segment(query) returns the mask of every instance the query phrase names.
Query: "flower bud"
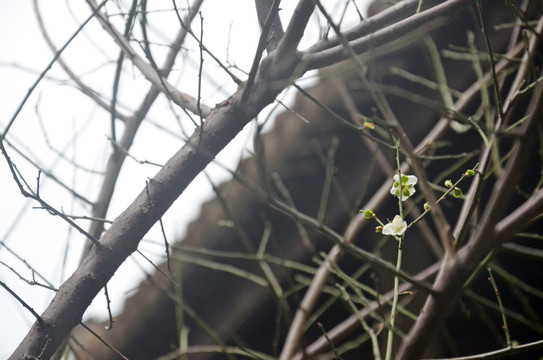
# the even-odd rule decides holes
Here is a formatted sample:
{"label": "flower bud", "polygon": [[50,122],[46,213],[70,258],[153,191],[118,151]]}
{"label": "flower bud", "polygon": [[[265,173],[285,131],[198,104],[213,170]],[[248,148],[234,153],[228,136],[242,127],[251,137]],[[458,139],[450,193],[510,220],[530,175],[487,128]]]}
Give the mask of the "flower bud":
{"label": "flower bud", "polygon": [[456,198],[460,198],[462,195],[462,190],[460,188],[456,187],[453,190],[453,196]]}

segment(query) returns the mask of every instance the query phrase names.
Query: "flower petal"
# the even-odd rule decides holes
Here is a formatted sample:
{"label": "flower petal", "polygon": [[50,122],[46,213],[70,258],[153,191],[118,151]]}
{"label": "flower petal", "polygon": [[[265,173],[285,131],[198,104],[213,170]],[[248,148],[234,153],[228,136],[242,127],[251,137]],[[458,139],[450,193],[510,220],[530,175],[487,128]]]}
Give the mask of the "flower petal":
{"label": "flower petal", "polygon": [[383,227],[382,232],[385,235],[401,236],[406,230],[407,228],[407,223],[404,221],[402,219],[399,215],[396,215],[393,220],[393,221],[387,224]]}
{"label": "flower petal", "polygon": [[406,175],[407,178],[406,185],[414,185],[418,182],[418,178],[416,176],[412,175]]}
{"label": "flower petal", "polygon": [[413,175],[406,175],[402,174],[400,182],[400,177],[397,173],[394,176],[394,182],[390,191],[390,193],[394,196],[401,198],[401,201],[404,201],[414,194],[416,190],[415,191],[414,185],[418,182],[418,178]]}
{"label": "flower petal", "polygon": [[394,231],[392,223],[387,223],[382,229],[382,233],[385,235],[394,235]]}

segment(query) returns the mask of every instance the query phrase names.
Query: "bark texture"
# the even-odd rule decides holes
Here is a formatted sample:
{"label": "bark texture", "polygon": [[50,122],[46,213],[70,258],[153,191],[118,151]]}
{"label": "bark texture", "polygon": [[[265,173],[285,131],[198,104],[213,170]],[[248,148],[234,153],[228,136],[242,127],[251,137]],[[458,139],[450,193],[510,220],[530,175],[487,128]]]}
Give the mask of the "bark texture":
{"label": "bark texture", "polygon": [[[303,292],[303,288],[284,302],[278,302],[271,289],[233,275],[191,263],[186,257],[196,256],[188,250],[201,248],[209,250],[255,254],[267,228],[272,230],[266,254],[304,263],[312,263],[312,257],[318,257],[318,251],[328,251],[332,244],[316,231],[306,229],[311,247],[302,241],[300,231],[294,220],[276,211],[239,181],[233,180],[218,187],[219,196],[203,205],[198,219],[188,226],[187,236],[176,243],[175,263],[182,287],[183,301],[176,297],[176,287],[159,271],[142,283],[138,291],[126,301],[125,310],[116,320],[112,330],[105,332],[103,322],[90,327],[130,359],[149,359],[166,353],[178,347],[176,308],[182,309],[189,331],[189,345],[216,344],[216,336],[226,344],[242,344],[252,349],[272,354],[278,351],[292,315]],[[308,98],[298,94],[291,112],[286,111],[277,117],[273,129],[255,142],[256,155],[239,163],[238,175],[281,198],[280,191],[272,180],[276,173],[281,178],[298,210],[317,218],[326,176],[326,164],[323,158],[337,142],[337,150],[334,157],[334,181],[323,221],[328,226],[341,233],[353,215],[390,175],[380,168],[374,157],[376,150],[367,146],[364,137],[350,129]],[[313,97],[345,119],[354,120],[348,110],[350,100],[362,114],[372,117],[374,110],[368,94],[357,77],[358,72],[345,63],[321,72],[319,83],[307,90]],[[377,82],[420,94],[427,99],[439,100],[439,94],[390,74],[393,66],[424,77],[433,78],[425,46],[419,41],[402,50],[370,60],[367,65]],[[440,117],[435,111],[398,96],[388,96],[391,105],[412,142],[416,144]],[[465,11],[448,25],[431,34],[440,50],[452,44],[465,47],[467,30],[479,31],[470,24],[475,14]],[[405,246],[405,271],[412,273],[419,272],[437,260],[421,239]],[[446,61],[445,66],[450,87],[464,91],[475,79],[470,63]],[[86,350],[78,352],[82,358],[115,359],[116,355],[88,333],[81,330],[75,334]],[[459,135],[449,130],[446,140],[457,152],[478,150],[480,140],[475,132]],[[306,275],[271,263],[274,274],[285,290]],[[501,4],[489,10],[488,26],[514,20],[510,9]],[[344,307],[338,306],[332,311],[325,312],[319,320],[330,329],[350,314]],[[264,271],[257,261],[221,258],[220,261],[262,276]],[[489,33],[494,53],[504,51],[509,40],[507,31]],[[462,331],[471,331],[481,325],[478,321],[458,324],[459,320],[453,317],[450,321],[452,336],[456,339]],[[491,336],[485,336],[478,344],[467,338],[465,351],[481,351],[488,347]],[[357,246],[373,251],[376,242],[370,231],[359,236]],[[378,280],[381,292],[388,288],[390,276],[376,269],[372,271]],[[343,263],[344,269],[355,269],[363,264],[348,256]],[[383,247],[382,257],[393,260],[395,243]],[[437,356],[444,352],[439,339],[427,346]],[[317,328],[310,328],[304,340],[309,342],[321,335]],[[428,166],[429,174],[438,175],[445,166],[433,163]],[[224,358],[224,355],[198,354],[189,358]],[[387,149],[383,155],[394,165],[394,152]],[[414,299],[412,307],[415,311],[422,305],[422,297]],[[458,216],[458,209],[448,209],[449,221]],[[365,348],[353,358],[372,355]],[[405,319],[399,323],[407,330],[412,323]],[[374,280],[367,274],[362,280],[373,284]],[[213,334],[197,324],[202,320]],[[232,227],[221,226],[225,220],[236,225]],[[450,153],[450,147],[435,152]],[[160,269],[166,273],[166,264],[161,264]],[[393,208],[396,202],[392,201],[388,205]],[[298,114],[309,122],[302,121]]]}

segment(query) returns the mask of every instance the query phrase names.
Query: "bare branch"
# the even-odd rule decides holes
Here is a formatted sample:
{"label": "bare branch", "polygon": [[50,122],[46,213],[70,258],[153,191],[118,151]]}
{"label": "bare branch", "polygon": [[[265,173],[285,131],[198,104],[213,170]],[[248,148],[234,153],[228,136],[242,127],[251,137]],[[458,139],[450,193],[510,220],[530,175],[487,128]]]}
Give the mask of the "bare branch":
{"label": "bare branch", "polygon": [[[285,32],[276,49],[273,53],[274,58],[273,62],[276,64],[282,63],[281,67],[276,70],[281,71],[283,66],[287,70],[291,68],[293,64],[298,62],[297,47],[303,35],[308,22],[313,12],[315,5],[313,0],[299,0],[298,4]],[[289,77],[292,74],[288,74]]]}
{"label": "bare branch", "polygon": [[[79,323],[84,312],[91,301],[129,255],[136,250],[139,242],[152,226],[165,212],[196,176],[241,129],[266,106],[271,103],[282,89],[288,85],[288,81],[271,77],[270,74],[292,73],[292,68],[273,69],[269,61],[264,60],[265,66],[260,67],[262,74],[258,76],[253,88],[246,100],[242,102],[243,84],[230,99],[227,105],[215,108],[208,113],[205,129],[199,128],[195,131],[189,140],[163,167],[128,208],[120,214],[100,240],[101,246],[92,248],[88,256],[84,258],[80,266],[74,273],[60,288],[57,294],[42,316],[44,324],[35,323],[10,359],[18,359],[24,355],[37,357],[43,352],[43,357],[49,357],[75,325]],[[122,47],[125,41],[119,40]],[[129,57],[135,54],[128,53]]]}
{"label": "bare branch", "polygon": [[[245,89],[242,97],[244,100],[251,89],[260,63],[265,49],[268,48],[268,53],[271,48],[278,47],[277,42],[273,42],[274,45],[269,46],[268,38],[271,30],[272,25],[277,26],[280,0],[274,0],[273,4],[269,8],[268,12],[262,25],[261,33],[251,68]],[[262,6],[256,6],[260,17],[262,11]]]}
{"label": "bare branch", "polygon": [[[115,142],[117,139],[115,122],[116,120],[116,112],[117,98],[123,65],[124,59],[124,53],[121,49],[116,64],[115,73],[112,86],[112,92],[110,104],[111,111],[110,112],[110,129],[111,133],[110,136]],[[132,28],[135,21],[137,5],[137,0],[133,0],[125,25],[124,38],[129,38],[132,31]],[[118,151],[114,146],[112,151]]]}
{"label": "bare branch", "polygon": [[543,346],[543,340],[540,340],[529,343],[520,345],[515,345],[498,350],[478,354],[470,356],[465,356],[446,359],[449,360],[471,360],[490,359],[494,359],[501,358],[506,356],[520,354],[524,352],[542,348]]}
{"label": "bare branch", "polygon": [[[415,13],[419,0],[404,0],[397,3],[383,11],[361,22],[357,25],[350,29],[343,31],[343,36],[349,41],[357,39],[367,35],[405,18],[411,14]],[[335,37],[323,39],[303,52],[306,53],[310,53],[314,54],[334,47],[340,45],[340,40],[336,35]],[[442,0],[430,0],[423,3],[428,6],[444,1]]]}
{"label": "bare branch", "polygon": [[[46,201],[40,197],[39,190],[39,183],[41,171],[38,172],[37,183],[37,190],[35,191],[30,190],[29,187],[24,178],[20,178],[18,171],[15,165],[11,160],[4,146],[4,141],[0,141],[0,150],[4,156],[12,176],[18,188],[22,195],[39,203],[43,209],[47,210],[52,215],[58,216],[68,223],[72,227],[82,234],[96,245],[98,245],[98,240],[84,230],[67,216],[63,213],[52,206]],[[25,183],[27,189],[26,190],[21,181]]]}
{"label": "bare branch", "polygon": [[[425,345],[432,336],[447,314],[447,309],[457,297],[460,289],[476,267],[491,250],[499,246],[508,239],[512,231],[519,230],[515,227],[510,227],[508,222],[501,226],[496,226],[513,193],[512,189],[516,186],[529,156],[536,131],[534,131],[543,113],[543,86],[538,86],[528,110],[529,118],[523,126],[523,135],[516,139],[513,150],[503,174],[498,180],[494,187],[491,198],[486,208],[477,231],[472,237],[467,245],[458,252],[457,256],[444,263],[443,267],[433,287],[439,295],[429,297],[423,309],[419,318],[405,339],[397,355],[398,359],[416,358],[421,356]],[[526,221],[520,223],[521,226],[533,218],[533,209],[541,211],[541,190],[537,196],[530,199],[525,210],[527,217]],[[538,33],[543,27],[543,20],[539,20]],[[501,229],[503,237],[498,237],[497,229]],[[514,216],[520,216],[516,211]],[[537,43],[534,39],[531,44]]]}
{"label": "bare branch", "polygon": [[24,307],[36,318],[38,323],[42,323],[43,321],[42,319],[31,306],[27,304],[27,303],[2,281],[0,281],[0,286],[4,288],[9,293]]}
{"label": "bare branch", "polygon": [[[66,63],[60,55],[57,60],[57,61],[66,73],[84,94],[88,96],[98,105],[107,111],[111,112],[110,106],[90,87],[81,80],[71,69]],[[39,6],[38,1],[34,0],[33,2],[34,6],[34,12],[36,16],[41,32],[47,44],[54,54],[58,53],[58,50],[54,44],[47,31],[45,27]],[[123,114],[116,111],[116,117],[123,121],[126,121],[127,117]]]}
{"label": "bare branch", "polygon": [[543,206],[543,190],[539,190],[534,197],[530,199],[496,225],[494,231],[496,233],[496,237],[501,238],[505,238],[507,239],[512,237],[517,233],[521,231],[529,225],[537,216],[541,214],[541,209]]}
{"label": "bare branch", "polygon": [[[393,290],[390,291],[382,295],[379,300],[373,301],[362,309],[356,314],[352,315],[348,318],[327,332],[330,341],[337,344],[342,339],[360,328],[360,322],[359,317],[366,318],[373,312],[382,308],[384,301],[390,301],[393,296]],[[298,352],[293,358],[293,360],[299,360],[304,358],[304,356],[315,356],[330,347],[328,341],[324,337],[320,337],[308,346],[302,351]],[[419,273],[413,276],[413,279],[424,281],[428,281],[437,274],[441,265],[439,261]],[[412,284],[405,283],[400,286],[400,292],[408,290]]]}
{"label": "bare branch", "polygon": [[[196,99],[182,93],[166,80],[186,34],[194,35],[200,51],[199,81],[201,82],[204,45],[190,30],[191,20],[203,0],[195,0],[196,5],[182,20],[175,1],[172,4],[182,28],[173,44],[163,69],[156,65],[148,38],[145,0],[138,7],[145,13],[142,16],[142,49],[132,48],[128,31],[124,35],[115,29],[106,10],[98,13],[102,25],[120,48],[122,56],[127,56],[151,84],[151,88],[134,114],[117,116],[114,104],[99,105],[111,112],[113,125],[116,118],[124,118],[122,138],[118,141],[119,148],[127,151],[112,151],[98,199],[94,205],[89,237],[97,239],[96,246],[88,247],[79,267],[64,283],[42,315],[34,314],[38,319],[10,358],[49,358],[78,323],[92,300],[105,286],[122,263],[139,247],[142,238],[216,156],[254,118],[305,71],[352,58],[357,67],[350,73],[342,72],[343,79],[326,80],[312,92],[302,90],[295,109],[308,123],[281,122],[295,116],[280,117],[274,132],[260,138],[261,124],[258,126],[254,140],[255,156],[243,160],[236,171],[226,169],[235,180],[227,188],[214,188],[218,197],[203,206],[201,220],[196,220],[197,236],[187,235],[192,251],[207,256],[225,256],[232,265],[226,265],[234,272],[234,266],[259,266],[262,272],[238,280],[256,280],[260,286],[241,306],[234,295],[219,306],[212,300],[203,305],[203,294],[245,293],[237,282],[200,289],[193,287],[209,274],[196,270],[190,261],[182,266],[182,282],[195,291],[173,295],[173,289],[154,284],[168,306],[157,306],[146,319],[171,316],[171,311],[178,305],[186,314],[175,319],[179,328],[191,325],[190,340],[184,329],[176,339],[173,319],[168,334],[172,334],[171,341],[180,341],[179,351],[184,354],[194,351],[217,352],[216,356],[248,354],[257,335],[239,336],[249,346],[225,347],[226,341],[238,342],[233,333],[245,331],[263,318],[254,316],[264,301],[276,301],[276,313],[266,312],[265,320],[275,316],[273,339],[265,339],[275,356],[283,345],[279,360],[299,359],[318,356],[319,353],[338,345],[339,354],[354,343],[345,341],[361,326],[370,333],[383,327],[394,328],[394,323],[376,310],[389,311],[389,298],[400,296],[399,289],[408,289],[408,283],[422,290],[416,300],[427,299],[419,316],[420,304],[415,300],[417,311],[404,310],[410,319],[416,321],[406,337],[404,328],[396,332],[404,339],[397,358],[418,358],[460,295],[482,302],[481,297],[468,288],[484,262],[500,249],[527,250],[514,244],[502,244],[530,225],[543,211],[542,177],[531,194],[517,186],[521,180],[529,180],[523,173],[537,136],[541,137],[540,119],[543,117],[543,86],[529,76],[534,75],[533,58],[538,50],[534,34],[520,71],[513,69],[514,60],[500,60],[494,73],[508,75],[509,65],[518,75],[505,102],[504,113],[493,129],[489,124],[486,129],[492,136],[491,142],[506,139],[503,145],[511,146],[506,156],[490,159],[488,146],[481,151],[460,151],[460,154],[478,154],[482,170],[474,178],[469,194],[463,198],[462,212],[457,220],[455,239],[471,237],[464,247],[461,240],[454,244],[449,237],[449,226],[441,213],[435,219],[432,237],[439,232],[447,257],[438,244],[435,251],[442,259],[437,264],[430,253],[429,258],[415,259],[410,264],[415,270],[400,269],[388,262],[390,245],[385,237],[371,254],[371,241],[358,246],[353,244],[369,223],[362,214],[353,214],[369,192],[371,198],[365,207],[378,211],[390,196],[390,185],[375,168],[380,165],[385,176],[391,172],[390,157],[377,155],[379,140],[385,148],[393,146],[383,140],[393,129],[401,138],[401,146],[394,147],[409,159],[400,165],[400,155],[395,166],[401,174],[409,171],[412,166],[422,183],[422,196],[416,196],[413,207],[421,198],[432,201],[433,189],[440,186],[429,183],[426,172],[442,165],[432,163],[449,155],[442,155],[441,138],[455,119],[461,121],[473,112],[474,124],[481,111],[476,103],[480,93],[487,90],[491,75],[483,77],[482,69],[477,74],[479,82],[464,90],[471,73],[462,64],[450,70],[463,74],[448,85],[444,76],[437,82],[448,98],[442,103],[424,98],[427,88],[418,93],[420,82],[409,84],[407,91],[388,82],[389,62],[398,61],[398,57],[387,56],[375,68],[382,84],[368,81],[365,65],[359,53],[370,58],[386,52],[401,41],[421,37],[472,3],[466,0],[406,0],[348,31],[340,31],[318,0],[300,0],[288,26],[284,32],[278,15],[280,0],[255,0],[262,31],[253,66],[246,82],[233,78],[239,85],[230,97],[212,109],[200,107],[200,88]],[[105,217],[120,170],[140,125],[162,91],[169,97],[168,105],[175,107],[174,102],[200,116],[200,124],[189,139],[182,129],[184,145],[143,185],[140,193],[103,233],[103,222],[97,220]],[[339,325],[330,330],[327,324],[325,334],[303,350],[302,337],[311,341],[307,327],[321,313],[314,310],[322,296],[337,290],[329,286],[329,276],[337,276],[352,288],[342,289],[354,315],[346,319],[332,314]],[[366,270],[374,268],[395,279],[395,291],[377,291],[350,278],[337,264],[346,250],[362,263],[356,275],[371,276]],[[317,5],[338,36],[322,40],[303,53],[297,47]],[[0,137],[0,146],[20,189],[56,215],[60,215],[35,193],[11,162]],[[480,201],[479,192],[483,187],[488,164],[497,160],[505,165],[493,188]],[[122,346],[118,348],[128,356],[139,333],[127,337],[125,332],[109,333],[101,338],[117,347],[117,338]],[[411,58],[399,66],[426,80],[426,66]],[[541,327],[513,308],[501,311],[539,332]],[[447,37],[438,41],[440,49],[443,41],[464,33],[469,21],[461,18],[460,26],[447,27]],[[318,268],[302,263],[328,245],[332,249],[324,259],[318,255]],[[155,268],[155,274],[167,281],[169,287],[179,284],[168,274],[169,264]],[[293,292],[306,292],[293,318],[284,304],[299,300]],[[316,241],[305,246],[282,240],[298,235]],[[421,119],[420,133],[395,119]],[[510,14],[504,6],[487,18],[491,24]],[[521,205],[509,214],[504,213],[512,200],[524,195]],[[377,125],[374,134],[360,140],[364,125]],[[317,154],[305,155],[307,140],[315,141]],[[404,130],[417,137],[427,136],[414,148]],[[291,263],[287,265],[270,260],[279,252]],[[507,35],[490,39],[501,48],[507,43]],[[496,104],[482,103],[487,115],[496,110]],[[360,124],[366,113],[373,112],[373,123]],[[449,88],[457,88],[459,101],[454,105]],[[222,227],[213,227],[219,220],[231,227],[226,235]],[[427,11],[407,17],[421,3]],[[231,250],[231,245],[248,249],[249,255]],[[364,319],[374,316],[376,321],[370,330]],[[342,121],[343,126],[325,121],[331,116]],[[462,159],[443,173],[459,170]],[[284,322],[292,321],[283,343]],[[266,247],[268,239],[287,246]],[[354,155],[350,146],[361,146],[365,150]],[[210,347],[198,345],[210,339],[218,345]],[[426,254],[426,246],[408,249]],[[234,321],[225,323],[220,317],[226,313]],[[136,318],[128,314],[126,324],[134,324]],[[131,13],[137,14],[137,1],[129,1],[133,5]],[[264,231],[255,255],[259,237],[254,235]],[[527,345],[528,349],[540,346],[538,342]],[[322,74],[335,76],[333,68]],[[298,284],[294,273],[303,273]],[[268,354],[252,353],[253,356],[270,357]],[[184,304],[196,303],[194,311]],[[94,9],[97,0],[87,0]],[[436,156],[421,156],[435,150]],[[527,304],[526,314],[535,313]],[[479,60],[484,54],[471,52]],[[268,155],[278,149],[276,159]],[[156,352],[169,351],[160,345]],[[363,334],[354,341],[365,342]],[[518,52],[522,45],[519,41],[514,50]],[[459,211],[460,200],[452,205]],[[543,32],[541,19],[537,33]],[[502,125],[517,121],[507,129]],[[73,82],[82,88],[74,74]],[[481,217],[475,207],[481,204]],[[277,190],[286,201],[275,196]],[[543,162],[543,156],[538,157],[538,166]],[[427,133],[434,121],[440,121]],[[251,263],[240,263],[239,260],[250,260]],[[380,353],[374,337],[374,347]]]}
{"label": "bare branch", "polygon": [[[118,177],[126,156],[124,152],[113,151],[110,156],[107,163],[105,176],[100,187],[100,191],[92,209],[92,217],[99,218],[105,218],[110,204]],[[148,113],[152,105],[160,93],[160,88],[153,84],[140,106],[125,124],[125,129],[118,146],[129,151],[131,147],[134,139],[141,123]],[[172,69],[179,51],[186,37],[187,33],[186,29],[181,28],[171,46],[161,71],[164,78],[167,78]],[[104,223],[100,221],[91,222],[89,233],[98,239],[101,235],[104,227]],[[195,0],[191,7],[191,11],[187,15],[185,20],[189,21],[195,17],[204,0]],[[87,254],[92,244],[87,242],[86,246],[82,253],[82,258]]]}
{"label": "bare branch", "polygon": [[[125,53],[125,54],[141,72],[147,80],[167,94],[171,97],[172,101],[184,109],[186,109],[197,115],[200,115],[197,105],[197,100],[191,96],[180,91],[155,71],[155,69],[142,58],[136,52],[131,46],[127,39],[108,21],[106,16],[102,13],[98,11],[97,17],[100,21],[104,29],[110,34],[113,39]],[[201,112],[203,117],[207,117],[211,109],[208,105],[201,105]],[[91,5],[92,9],[96,9],[96,2],[92,0],[87,1]]]}
{"label": "bare branch", "polygon": [[[266,40],[267,44],[266,48],[269,53],[276,49],[281,39],[283,38],[284,32],[280,19],[278,15],[278,9],[279,1],[275,1],[271,4],[269,0],[255,0],[256,9],[258,18],[261,28],[264,33],[264,27],[269,27],[269,30],[266,30],[267,36]],[[277,2],[277,9],[275,9],[276,5]],[[269,25],[266,24],[269,22]]]}
{"label": "bare branch", "polygon": [[198,44],[201,50],[205,51],[231,78],[238,86],[242,81],[238,77],[231,72],[229,68],[220,61],[201,41],[193,32],[187,24],[188,23],[181,18],[175,0],[172,0],[173,6],[181,26],[185,31],[193,37]]}
{"label": "bare branch", "polygon": [[[362,37],[350,40],[349,44],[357,55],[359,55],[373,48],[375,48],[397,39],[419,28],[424,27],[424,33],[441,26],[443,22],[451,19],[462,9],[467,6],[472,4],[472,1],[466,0],[450,0],[420,13],[416,14],[383,29]],[[351,58],[345,52],[343,46],[338,43],[336,46],[316,52],[303,52],[301,56],[301,61],[308,70],[321,68]],[[371,29],[363,29],[368,32]]]}
{"label": "bare branch", "polygon": [[79,27],[63,46],[55,55],[46,67],[40,74],[28,91],[22,102],[21,102],[0,136],[0,141],[4,141],[3,140],[20,112],[35,89],[39,83],[44,77],[58,59],[62,53],[68,46],[71,42],[83,29],[86,25],[94,16],[98,14],[99,10],[107,3],[107,0],[104,0],[100,5],[96,5],[93,12]]}
{"label": "bare branch", "polygon": [[[338,262],[343,254],[343,249],[336,244],[328,254],[325,260],[316,273],[310,286],[306,292],[289,330],[286,343],[289,341],[294,342],[299,341],[305,322],[307,321],[308,315],[314,307],[330,274],[329,270],[330,264]],[[443,136],[445,132],[449,127],[450,119],[446,118],[441,118],[414,150],[414,153],[419,154],[423,153],[428,144],[434,143]],[[368,223],[363,214],[358,214],[351,220],[344,233],[343,238],[346,243],[352,243],[365,227]],[[375,211],[379,210],[387,197],[389,196],[390,184],[384,183],[364,205],[363,209],[371,209]],[[471,105],[474,100],[478,96],[480,84],[476,82],[463,92],[463,96],[455,103],[455,108],[458,112],[462,112]],[[501,71],[509,64],[509,60],[503,60],[498,63],[497,67]],[[400,165],[402,173],[408,172],[410,168],[409,163],[405,162]],[[518,54],[521,48],[517,47],[509,55],[512,57]],[[490,80],[490,75],[488,72],[485,78]],[[358,319],[354,318],[354,322],[358,323]]]}

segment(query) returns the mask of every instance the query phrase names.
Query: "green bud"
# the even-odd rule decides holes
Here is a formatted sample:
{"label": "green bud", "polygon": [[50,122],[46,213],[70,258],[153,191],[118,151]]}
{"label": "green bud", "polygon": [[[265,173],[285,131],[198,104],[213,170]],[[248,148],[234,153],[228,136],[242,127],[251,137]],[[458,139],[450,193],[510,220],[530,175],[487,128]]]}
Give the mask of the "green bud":
{"label": "green bud", "polygon": [[460,188],[456,187],[453,190],[453,196],[456,198],[460,198],[462,195],[462,190]]}
{"label": "green bud", "polygon": [[364,118],[364,121],[363,126],[368,129],[375,129],[375,124],[372,122],[367,120],[367,118]]}
{"label": "green bud", "polygon": [[446,180],[445,183],[444,183],[447,188],[449,188],[453,186],[453,184],[451,180]]}
{"label": "green bud", "polygon": [[382,228],[382,226],[378,226],[375,228],[375,232],[377,233],[381,233],[382,231],[383,226]]}
{"label": "green bud", "polygon": [[465,174],[464,173],[465,177],[471,177],[475,175],[475,171],[474,171],[470,169],[468,170],[467,170]]}
{"label": "green bud", "polygon": [[424,205],[424,210],[427,211],[432,207],[430,205],[429,202],[426,202]]}
{"label": "green bud", "polygon": [[374,212],[370,209],[368,209],[364,211],[361,210],[360,212],[363,212],[365,217],[368,219],[370,219],[374,217],[375,216]]}

